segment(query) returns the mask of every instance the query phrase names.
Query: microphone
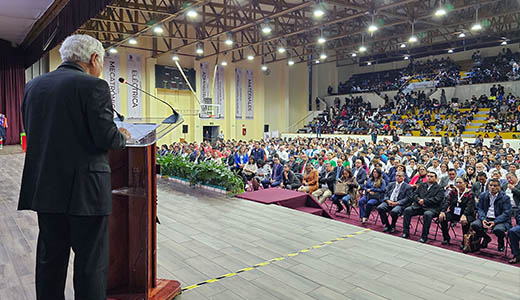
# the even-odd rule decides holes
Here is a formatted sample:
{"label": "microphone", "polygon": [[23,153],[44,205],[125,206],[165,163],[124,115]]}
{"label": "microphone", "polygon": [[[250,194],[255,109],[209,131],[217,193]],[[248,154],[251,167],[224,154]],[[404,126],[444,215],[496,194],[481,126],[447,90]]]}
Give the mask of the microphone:
{"label": "microphone", "polygon": [[124,115],[120,114],[118,111],[113,108],[113,110],[116,114],[118,118],[121,122],[123,122],[125,118]]}
{"label": "microphone", "polygon": [[125,84],[140,91],[149,96],[161,102],[169,107],[172,111],[175,116],[178,116],[178,114],[174,108],[168,103],[161,99],[142,89],[137,86],[130,83],[125,80],[125,79],[121,77],[118,79],[120,83]]}

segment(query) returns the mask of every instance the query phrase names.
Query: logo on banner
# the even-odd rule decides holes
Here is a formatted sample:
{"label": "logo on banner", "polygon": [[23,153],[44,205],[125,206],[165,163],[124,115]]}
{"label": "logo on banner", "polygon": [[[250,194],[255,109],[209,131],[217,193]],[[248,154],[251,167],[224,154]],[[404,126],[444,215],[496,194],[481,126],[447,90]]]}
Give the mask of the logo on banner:
{"label": "logo on banner", "polygon": [[118,79],[120,76],[120,58],[119,54],[113,54],[107,53],[104,59],[104,72],[103,76],[105,80],[108,83],[111,95],[112,104],[115,109],[119,111],[121,106],[120,101],[120,85]]}
{"label": "logo on banner", "polygon": [[142,64],[141,55],[129,54],[127,56],[127,75],[128,81],[132,86],[128,91],[128,116],[134,118],[138,118],[142,117],[143,104],[142,103],[142,94],[138,88],[142,88]]}

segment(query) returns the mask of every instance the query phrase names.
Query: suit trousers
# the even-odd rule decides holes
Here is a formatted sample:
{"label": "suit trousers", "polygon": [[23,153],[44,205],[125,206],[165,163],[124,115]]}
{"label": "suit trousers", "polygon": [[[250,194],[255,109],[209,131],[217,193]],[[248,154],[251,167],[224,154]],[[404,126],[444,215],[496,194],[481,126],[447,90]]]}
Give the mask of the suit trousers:
{"label": "suit trousers", "polygon": [[36,266],[36,294],[38,300],[65,300],[64,292],[71,247],[75,254],[73,282],[75,296],[75,300],[106,300],[106,296],[109,262],[109,234],[108,230],[109,216],[73,216],[61,214],[38,213],[39,234],[37,243]]}
{"label": "suit trousers", "polygon": [[[500,224],[495,224],[495,225],[492,230],[493,234],[497,235],[498,240],[499,245],[500,244],[504,242],[505,233],[507,230],[506,224],[504,223],[498,223]],[[476,232],[477,236],[481,238],[482,237],[487,236],[486,231],[488,231],[484,229],[482,225],[482,222],[479,218],[471,223],[471,228]]]}
{"label": "suit trousers", "polygon": [[[398,205],[392,207],[385,202],[383,202],[376,208],[380,216],[382,224],[383,224],[390,227],[395,228],[395,226],[399,216],[404,212],[405,207]],[[390,225],[389,223],[387,214],[389,211],[392,219],[392,221]]]}
{"label": "suit trousers", "polygon": [[414,206],[410,206],[405,209],[403,213],[403,233],[409,234],[409,229],[412,216],[423,215],[423,220],[422,233],[421,238],[426,239],[428,238],[429,231],[432,221],[434,217],[438,216],[438,213],[433,210],[429,209],[425,209],[422,207]]}
{"label": "suit trousers", "polygon": [[514,256],[520,256],[519,243],[520,245],[520,224],[519,224],[509,230],[508,233],[509,238],[511,247],[511,251]]}
{"label": "suit trousers", "polygon": [[328,188],[324,187],[322,187],[312,193],[313,196],[318,199],[319,203],[322,204],[326,199],[332,195],[332,193]]}

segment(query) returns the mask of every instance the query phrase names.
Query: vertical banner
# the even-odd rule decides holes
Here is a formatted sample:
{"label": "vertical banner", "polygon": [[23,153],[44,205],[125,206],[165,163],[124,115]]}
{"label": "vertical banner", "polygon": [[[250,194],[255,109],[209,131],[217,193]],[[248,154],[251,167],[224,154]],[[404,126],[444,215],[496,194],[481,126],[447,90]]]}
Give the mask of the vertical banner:
{"label": "vertical banner", "polygon": [[111,95],[112,105],[115,110],[120,111],[121,106],[120,97],[120,84],[118,80],[121,76],[120,71],[120,58],[119,54],[113,54],[107,53],[104,59],[104,66],[103,77],[107,82],[109,86]]}
{"label": "vertical banner", "polygon": [[208,63],[204,62],[200,62],[200,76],[201,94],[201,99],[211,98],[210,97],[210,82],[209,67]]}
{"label": "vertical banner", "polygon": [[236,119],[242,119],[242,110],[243,94],[242,75],[243,77],[242,69],[240,68],[235,68],[235,86],[236,106]]}
{"label": "vertical banner", "polygon": [[224,96],[224,68],[220,66],[216,65],[218,66],[215,66],[214,89],[214,102],[217,106],[215,110],[215,114],[217,119],[222,119],[225,117],[224,113],[225,109]]}
{"label": "vertical banner", "polygon": [[[127,82],[132,85],[142,89],[142,80],[143,76],[142,69],[142,59],[140,55],[132,54],[127,54],[127,61],[126,65],[127,71]],[[143,111],[143,98],[142,94],[138,89],[128,86],[127,91],[127,102],[128,100],[127,114],[129,118],[141,118]]]}
{"label": "vertical banner", "polygon": [[254,92],[253,71],[251,70],[246,70],[246,106],[245,119],[253,120],[254,116],[254,98],[253,96]]}

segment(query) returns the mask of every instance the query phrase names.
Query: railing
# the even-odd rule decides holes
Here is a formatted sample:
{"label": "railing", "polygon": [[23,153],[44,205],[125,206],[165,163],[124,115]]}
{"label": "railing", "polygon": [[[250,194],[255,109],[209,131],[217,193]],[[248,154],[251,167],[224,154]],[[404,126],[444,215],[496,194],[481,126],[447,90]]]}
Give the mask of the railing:
{"label": "railing", "polygon": [[311,120],[313,117],[314,119],[314,114],[317,113],[321,113],[321,111],[311,111],[304,117],[298,121],[294,123],[285,129],[283,132],[288,133],[286,132],[296,131],[302,128],[308,123],[310,122],[309,117],[312,116]]}

